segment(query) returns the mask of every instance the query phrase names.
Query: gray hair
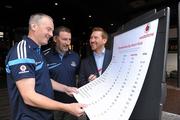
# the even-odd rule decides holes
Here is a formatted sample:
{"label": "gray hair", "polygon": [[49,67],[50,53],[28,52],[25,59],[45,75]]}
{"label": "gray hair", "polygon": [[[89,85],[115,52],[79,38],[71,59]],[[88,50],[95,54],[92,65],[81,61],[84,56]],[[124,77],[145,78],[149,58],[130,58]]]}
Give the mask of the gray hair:
{"label": "gray hair", "polygon": [[51,19],[53,21],[52,17],[50,17],[50,16],[43,13],[38,13],[31,15],[29,21],[29,29],[30,29],[32,24],[38,24],[41,19],[45,17],[47,17]]}

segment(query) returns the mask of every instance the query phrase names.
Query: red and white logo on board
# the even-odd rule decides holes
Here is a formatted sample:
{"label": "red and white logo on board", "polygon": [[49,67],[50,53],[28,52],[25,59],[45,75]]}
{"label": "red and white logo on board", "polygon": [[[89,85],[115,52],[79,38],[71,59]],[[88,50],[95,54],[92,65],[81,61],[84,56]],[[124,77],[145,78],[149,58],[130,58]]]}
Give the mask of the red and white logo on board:
{"label": "red and white logo on board", "polygon": [[145,33],[148,33],[150,30],[150,24],[148,24],[150,23],[146,24],[145,29]]}

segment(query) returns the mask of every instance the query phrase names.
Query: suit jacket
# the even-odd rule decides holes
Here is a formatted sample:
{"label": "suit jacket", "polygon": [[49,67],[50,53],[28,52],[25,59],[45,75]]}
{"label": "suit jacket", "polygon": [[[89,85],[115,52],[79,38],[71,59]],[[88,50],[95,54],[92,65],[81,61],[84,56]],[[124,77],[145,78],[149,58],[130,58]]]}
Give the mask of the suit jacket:
{"label": "suit jacket", "polygon": [[[91,55],[81,61],[81,63],[79,75],[79,81],[78,86],[80,87],[88,83],[89,81],[88,82],[88,78],[91,74],[95,74],[98,78],[100,76],[96,65],[95,59],[93,54],[91,54]],[[112,52],[109,50],[105,49],[105,54],[103,63],[102,72],[103,73],[105,71],[109,64],[111,60],[112,56]]]}

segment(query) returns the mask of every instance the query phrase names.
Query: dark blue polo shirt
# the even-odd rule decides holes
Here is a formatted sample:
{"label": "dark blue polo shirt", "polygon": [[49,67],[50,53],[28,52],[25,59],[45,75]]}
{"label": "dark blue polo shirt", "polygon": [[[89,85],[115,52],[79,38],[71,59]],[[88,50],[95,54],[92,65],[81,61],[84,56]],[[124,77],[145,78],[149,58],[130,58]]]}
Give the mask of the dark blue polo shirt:
{"label": "dark blue polo shirt", "polygon": [[49,72],[44,59],[42,55],[41,54],[40,49],[36,43],[29,38],[24,36],[23,40],[18,43],[13,47],[11,49],[8,54],[6,58],[6,65],[7,79],[8,89],[10,104],[12,112],[12,119],[15,120],[51,120],[52,118],[52,112],[48,110],[41,109],[27,105],[24,102],[21,95],[20,94],[16,85],[16,81],[26,78],[35,78],[35,91],[38,93],[53,99],[53,91],[52,86],[49,75]]}
{"label": "dark blue polo shirt", "polygon": [[[80,59],[78,54],[72,51],[68,51],[64,56],[62,56],[54,49],[48,49],[50,50],[46,50],[44,53],[47,63],[48,69],[49,67],[50,77],[58,82],[66,85],[75,87],[76,85],[76,74],[78,74],[79,69],[79,65]],[[66,103],[75,102],[75,99],[71,97],[64,93],[58,92],[57,93],[56,90],[54,95],[56,100]]]}

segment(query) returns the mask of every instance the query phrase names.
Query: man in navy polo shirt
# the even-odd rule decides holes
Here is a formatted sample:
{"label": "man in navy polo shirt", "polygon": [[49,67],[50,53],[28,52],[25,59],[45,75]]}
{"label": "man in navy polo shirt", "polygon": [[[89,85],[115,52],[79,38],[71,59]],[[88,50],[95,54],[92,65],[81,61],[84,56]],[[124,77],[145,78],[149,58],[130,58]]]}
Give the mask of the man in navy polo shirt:
{"label": "man in navy polo shirt", "polygon": [[[57,27],[54,31],[53,42],[54,43],[52,47],[53,48],[48,49],[44,51],[44,55],[46,59],[50,74],[51,78],[62,84],[74,87],[76,86],[76,76],[78,73],[80,59],[78,54],[74,52],[69,50],[69,48],[71,44],[71,32],[69,28],[63,26],[59,26],[61,27]],[[77,120],[77,117],[74,116],[66,112],[60,111],[55,111],[54,114],[54,120]],[[62,92],[55,91],[55,100],[65,103],[68,103],[75,102],[75,99]]]}
{"label": "man in navy polo shirt", "polygon": [[70,95],[78,89],[73,87],[69,87],[65,85],[58,83],[50,78],[48,69],[45,62],[43,57],[41,54],[40,49],[41,45],[46,45],[50,37],[52,37],[52,33],[54,29],[53,19],[49,16],[41,13],[38,14],[35,14],[30,17],[29,24],[29,31],[28,36],[25,36],[22,41],[18,43],[13,47],[12,47],[7,56],[6,61],[7,80],[9,97],[12,114],[11,118],[14,120],[52,120],[53,118],[52,110],[58,110],[68,112],[76,116],[81,116],[84,112],[83,107],[84,109],[85,105],[77,103],[66,104],[53,100],[53,89],[55,90],[64,92]]}

